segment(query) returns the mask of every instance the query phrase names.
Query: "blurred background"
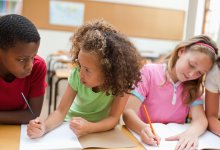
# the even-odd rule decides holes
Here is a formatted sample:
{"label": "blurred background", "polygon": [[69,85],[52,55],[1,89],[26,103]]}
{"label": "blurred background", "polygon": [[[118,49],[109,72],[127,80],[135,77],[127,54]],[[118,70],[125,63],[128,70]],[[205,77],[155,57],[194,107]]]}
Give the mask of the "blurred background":
{"label": "blurred background", "polygon": [[16,13],[25,16],[31,20],[37,27],[41,37],[41,42],[38,54],[47,61],[48,72],[47,81],[48,83],[47,94],[43,110],[44,117],[56,107],[65,86],[69,71],[71,59],[68,53],[71,47],[71,43],[70,38],[78,27],[86,22],[99,18],[102,18],[114,26],[123,33],[129,37],[129,38],[144,58],[148,60],[153,61],[165,55],[174,49],[175,46],[181,41],[189,38],[195,35],[202,34],[208,35],[214,39],[220,47],[220,0],[125,0],[43,0],[0,0],[0,16],[7,14]]}

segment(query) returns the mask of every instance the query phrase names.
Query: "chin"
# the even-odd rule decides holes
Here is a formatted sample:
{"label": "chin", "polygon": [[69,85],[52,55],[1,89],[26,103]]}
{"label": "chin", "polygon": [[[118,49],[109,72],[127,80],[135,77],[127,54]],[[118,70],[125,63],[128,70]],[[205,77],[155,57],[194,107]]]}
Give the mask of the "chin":
{"label": "chin", "polygon": [[25,74],[16,76],[18,78],[24,78],[30,75],[31,74]]}
{"label": "chin", "polygon": [[88,84],[80,82],[83,84],[83,85],[89,88],[91,88]]}
{"label": "chin", "polygon": [[16,77],[21,79],[27,77],[25,76],[16,76]]}

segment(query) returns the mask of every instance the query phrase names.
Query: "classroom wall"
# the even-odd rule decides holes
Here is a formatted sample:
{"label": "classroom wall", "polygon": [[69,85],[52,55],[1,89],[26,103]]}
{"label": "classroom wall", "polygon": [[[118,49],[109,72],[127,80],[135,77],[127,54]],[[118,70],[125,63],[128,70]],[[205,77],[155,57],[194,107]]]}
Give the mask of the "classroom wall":
{"label": "classroom wall", "polygon": [[[64,50],[68,51],[70,49],[71,43],[69,40],[70,36],[74,33],[68,32],[49,30],[45,30],[39,29],[39,31],[41,38],[41,43],[38,54],[44,58],[45,58],[50,54],[58,50]],[[169,40],[149,39],[145,38],[129,37],[130,39],[141,53],[144,52],[151,52],[155,53],[164,54],[172,50],[179,41]],[[121,0],[95,0],[97,1],[101,1],[119,3],[134,5],[143,6],[148,6],[152,7],[163,8],[179,10],[184,10],[186,13],[185,17],[187,17],[188,7],[188,0],[153,0],[155,1],[149,0],[125,0],[127,1]],[[186,23],[185,21],[183,40],[185,36],[186,27]]]}

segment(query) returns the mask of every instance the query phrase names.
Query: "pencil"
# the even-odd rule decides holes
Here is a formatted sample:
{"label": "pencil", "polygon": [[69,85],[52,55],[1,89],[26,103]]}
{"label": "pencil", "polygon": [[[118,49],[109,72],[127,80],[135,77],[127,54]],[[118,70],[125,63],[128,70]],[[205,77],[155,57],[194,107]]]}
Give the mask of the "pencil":
{"label": "pencil", "polygon": [[29,109],[32,114],[33,117],[36,118],[35,115],[32,110],[26,98],[22,92],[21,93],[22,97],[25,102],[27,105]]}
{"label": "pencil", "polygon": [[[155,131],[152,125],[150,117],[147,110],[146,106],[144,104],[144,108],[147,119],[151,129],[154,136],[156,137],[156,135]],[[157,138],[156,138],[157,144],[159,144]]]}

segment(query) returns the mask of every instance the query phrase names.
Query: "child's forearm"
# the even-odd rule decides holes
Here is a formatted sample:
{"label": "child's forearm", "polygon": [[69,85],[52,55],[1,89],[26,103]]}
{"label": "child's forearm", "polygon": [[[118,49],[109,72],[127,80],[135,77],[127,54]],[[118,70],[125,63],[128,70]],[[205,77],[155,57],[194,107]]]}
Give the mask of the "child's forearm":
{"label": "child's forearm", "polygon": [[209,125],[208,126],[209,130],[219,136],[220,136],[220,122],[217,117],[212,116],[214,117],[209,117],[208,119]]}
{"label": "child's forearm", "polygon": [[123,115],[123,119],[127,127],[132,130],[139,134],[141,133],[142,129],[146,127],[146,123],[143,122],[137,115],[133,110],[129,109],[128,109],[126,110],[125,110]]}
{"label": "child's forearm", "polygon": [[50,131],[58,126],[62,123],[63,123],[64,119],[65,116],[57,110],[55,111],[51,114],[49,116],[45,121],[45,133],[49,132]]}
{"label": "child's forearm", "polygon": [[87,127],[88,132],[86,133],[90,133],[99,132],[106,131],[112,129],[118,124],[119,120],[119,118],[114,118],[116,117],[109,116],[109,117],[98,122],[89,122],[88,129]]}
{"label": "child's forearm", "polygon": [[[29,110],[19,110],[17,111],[0,111],[0,124],[25,124],[29,123],[30,120],[34,119],[32,115]],[[39,116],[39,114],[35,114],[38,116]]]}
{"label": "child's forearm", "polygon": [[196,136],[198,136],[198,137],[206,131],[208,126],[208,122],[206,118],[199,118],[195,120],[192,120],[192,122],[190,128],[186,131]]}

